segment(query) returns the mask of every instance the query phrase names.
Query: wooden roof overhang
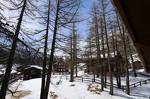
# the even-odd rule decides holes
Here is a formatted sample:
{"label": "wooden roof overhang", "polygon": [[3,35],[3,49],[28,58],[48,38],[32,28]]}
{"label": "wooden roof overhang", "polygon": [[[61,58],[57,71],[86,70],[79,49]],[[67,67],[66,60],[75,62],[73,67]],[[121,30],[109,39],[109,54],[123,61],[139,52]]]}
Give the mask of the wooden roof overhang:
{"label": "wooden roof overhang", "polygon": [[112,0],[114,5],[116,8],[128,31],[138,52],[139,52],[142,61],[143,61],[145,68],[147,72],[150,72],[150,0]]}

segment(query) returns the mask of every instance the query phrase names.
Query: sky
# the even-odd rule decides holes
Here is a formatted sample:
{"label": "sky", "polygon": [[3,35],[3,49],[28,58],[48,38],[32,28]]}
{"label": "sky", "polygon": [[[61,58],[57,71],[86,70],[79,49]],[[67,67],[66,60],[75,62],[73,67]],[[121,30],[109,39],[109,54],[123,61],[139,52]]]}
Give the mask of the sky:
{"label": "sky", "polygon": [[[76,24],[77,28],[77,33],[79,34],[80,38],[79,37],[80,41],[80,45],[79,43],[81,49],[83,49],[85,47],[86,43],[86,41],[85,41],[87,36],[88,30],[88,26],[90,19],[90,15],[89,15],[91,8],[91,7],[93,3],[92,2],[96,0],[82,0],[82,4],[80,10],[79,9],[79,14],[81,18],[82,19],[85,21],[82,21]],[[62,55],[62,52],[61,51],[57,51],[57,55]],[[64,30],[63,32],[65,33]],[[66,31],[69,32],[71,31]]]}
{"label": "sky", "polygon": [[[83,21],[79,23],[77,23],[77,27],[78,33],[79,33],[81,37],[85,39],[86,35],[88,31],[88,26],[87,28],[88,24],[90,15],[89,17],[89,15],[91,7],[93,1],[96,1],[94,0],[82,0],[82,5],[79,11],[80,16],[81,16],[84,21]],[[14,12],[13,14],[12,11],[6,10],[5,12],[5,16],[9,16],[7,17],[11,16],[14,16]],[[36,25],[32,25],[30,22],[30,25],[29,23],[27,27],[30,28],[38,28],[38,27],[37,23]],[[16,17],[18,13],[15,12]],[[1,2],[5,2],[3,1],[2,1],[0,0]],[[28,18],[27,18],[28,20],[30,19]],[[16,23],[17,21],[14,22]],[[7,3],[6,5],[8,5]],[[17,19],[13,19],[15,20]]]}
{"label": "sky", "polygon": [[[85,21],[82,21],[76,24],[77,28],[77,33],[79,34],[80,38],[79,37],[80,41],[80,45],[79,43],[81,49],[83,49],[85,47],[86,43],[87,42],[85,42],[88,31],[88,23],[90,20],[90,15],[89,15],[92,4],[93,1],[96,1],[94,0],[82,0],[82,4],[79,10],[79,15],[81,18],[82,19]],[[60,56],[64,54],[59,50],[57,52],[58,57],[60,54]],[[69,31],[71,30],[67,31],[63,31],[63,33],[69,32],[67,33],[71,32]]]}
{"label": "sky", "polygon": [[[80,34],[81,44],[79,44],[83,47],[85,45],[85,41],[88,31],[88,23],[90,19],[90,15],[89,15],[92,4],[93,1],[96,1],[94,0],[82,0],[82,5],[79,11],[79,13],[82,18],[83,19],[85,20],[78,23],[77,24],[77,29],[79,36]],[[36,20],[33,20],[29,18],[25,17],[23,18],[29,21],[33,21],[33,23],[28,23],[30,24],[25,23],[27,24],[26,27],[33,30],[35,29],[33,28],[38,29],[36,28],[40,28],[42,27],[38,25]],[[12,11],[7,10],[3,13],[5,13],[5,16],[9,17],[10,16],[16,16],[19,14],[15,12],[15,13]],[[15,24],[15,26],[17,22],[16,20],[18,19],[12,19],[15,21],[13,21]],[[27,41],[29,39],[25,37],[24,37]],[[2,0],[0,0],[0,2],[5,2]],[[8,6],[10,5],[5,3],[3,4],[6,4]],[[32,38],[36,39],[35,37]],[[20,37],[22,37],[21,35]]]}
{"label": "sky", "polygon": [[85,20],[77,24],[78,32],[79,33],[81,37],[85,39],[87,35],[88,29],[88,23],[90,19],[89,20],[90,16],[91,15],[89,15],[92,4],[92,2],[95,0],[83,0],[83,2],[79,12],[82,18],[85,19]]}

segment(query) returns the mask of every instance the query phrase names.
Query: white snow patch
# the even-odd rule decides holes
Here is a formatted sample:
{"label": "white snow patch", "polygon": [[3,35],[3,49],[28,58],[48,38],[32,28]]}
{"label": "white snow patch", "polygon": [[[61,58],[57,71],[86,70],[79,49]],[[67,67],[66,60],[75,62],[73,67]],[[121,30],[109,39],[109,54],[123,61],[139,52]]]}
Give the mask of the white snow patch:
{"label": "white snow patch", "polygon": [[[141,88],[137,88],[135,92],[133,89],[134,92],[131,91],[131,96],[127,95],[121,90],[115,89],[114,92],[115,92],[113,96],[109,95],[109,89],[105,89],[105,91],[104,91],[99,94],[95,94],[87,90],[88,86],[91,83],[83,83],[79,81],[77,82],[69,82],[69,79],[67,79],[67,76],[53,75],[52,78],[52,82],[50,86],[49,95],[48,99],[53,99],[51,98],[50,97],[50,92],[54,92],[59,97],[56,99],[147,99],[146,96],[148,94],[144,94],[143,97],[139,94],[138,96],[137,93],[142,93],[143,90],[147,91],[147,93],[149,92],[150,88],[150,86],[148,85],[143,88],[141,92]],[[41,78],[37,78],[39,79],[35,79],[24,81],[22,82],[19,87],[18,90],[27,91],[32,92],[26,96],[25,96],[19,99],[40,99],[39,96],[40,98],[41,82]],[[10,88],[17,85],[20,81],[18,81],[10,87]],[[8,94],[6,99],[11,99],[11,94]]]}
{"label": "white snow patch", "polygon": [[42,70],[42,67],[41,67],[37,65],[31,65],[25,69],[32,68],[32,67],[35,68]]}
{"label": "white snow patch", "polygon": [[83,76],[85,74],[84,71],[78,71],[78,76]]}
{"label": "white snow patch", "polygon": [[[0,70],[0,75],[5,73],[5,68],[1,69]],[[11,72],[12,74],[17,73],[17,71],[13,69]]]}

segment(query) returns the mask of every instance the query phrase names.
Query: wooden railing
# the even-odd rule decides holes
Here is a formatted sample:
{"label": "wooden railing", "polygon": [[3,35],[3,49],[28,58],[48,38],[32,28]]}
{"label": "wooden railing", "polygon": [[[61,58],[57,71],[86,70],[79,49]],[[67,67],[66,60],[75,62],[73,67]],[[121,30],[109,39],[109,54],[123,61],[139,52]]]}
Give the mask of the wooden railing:
{"label": "wooden railing", "polygon": [[[101,84],[101,80],[96,78],[95,78],[95,82],[94,80],[94,79],[93,79],[89,77],[79,77],[75,79],[78,80],[79,80],[83,82],[87,82],[94,83]],[[117,84],[113,84],[114,87],[117,88],[118,88]],[[108,87],[110,84],[109,82],[106,83]]]}
{"label": "wooden railing", "polygon": [[141,81],[131,84],[130,87],[134,87],[141,86],[143,84],[145,84],[150,83],[150,79],[145,80]]}
{"label": "wooden railing", "polygon": [[[146,79],[146,80],[141,81],[131,84],[130,83],[130,88],[141,86],[144,84],[146,84],[150,83],[150,79]],[[124,91],[126,86],[122,86],[123,91]]]}
{"label": "wooden railing", "polygon": [[[93,83],[101,84],[101,80],[96,78],[94,83],[94,81],[92,78],[88,77],[79,77],[74,80],[79,80],[83,82],[89,82]],[[141,81],[131,84],[130,87],[131,88],[141,86],[144,84],[146,84],[150,83],[150,79],[145,80]],[[125,91],[126,90],[126,86],[121,86],[121,90]],[[118,88],[117,84],[113,84],[114,87],[117,88]],[[145,96],[146,98],[150,99],[150,96]],[[109,82],[106,83],[108,87],[110,84]]]}

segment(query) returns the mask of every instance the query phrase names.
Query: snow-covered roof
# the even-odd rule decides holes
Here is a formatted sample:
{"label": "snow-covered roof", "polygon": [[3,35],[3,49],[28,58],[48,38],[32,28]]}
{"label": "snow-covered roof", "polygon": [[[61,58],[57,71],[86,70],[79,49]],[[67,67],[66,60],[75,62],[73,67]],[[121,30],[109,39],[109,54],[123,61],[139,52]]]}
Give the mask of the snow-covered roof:
{"label": "snow-covered roof", "polygon": [[33,68],[35,68],[41,70],[42,70],[42,67],[41,67],[37,65],[31,65],[28,67],[24,69]]}
{"label": "snow-covered roof", "polygon": [[79,63],[78,66],[81,67],[85,66],[87,64],[85,63]]}

